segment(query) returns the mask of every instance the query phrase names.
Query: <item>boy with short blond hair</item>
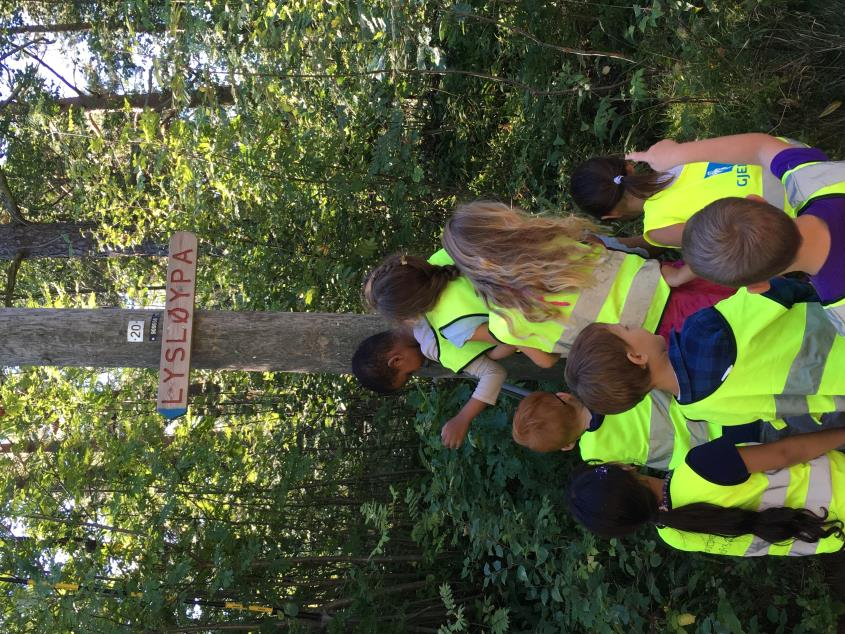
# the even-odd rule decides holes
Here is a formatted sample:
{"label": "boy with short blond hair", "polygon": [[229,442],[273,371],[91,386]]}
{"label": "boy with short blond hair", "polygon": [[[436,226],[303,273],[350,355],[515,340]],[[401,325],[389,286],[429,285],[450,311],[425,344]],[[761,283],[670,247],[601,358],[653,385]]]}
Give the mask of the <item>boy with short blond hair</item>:
{"label": "boy with short blond hair", "polygon": [[578,440],[588,427],[591,417],[590,412],[568,394],[536,391],[523,398],[514,415],[512,430],[512,438],[519,444],[541,453],[562,450],[567,451],[573,448]]}
{"label": "boy with short blond hair", "polygon": [[657,391],[653,391],[633,408],[616,415],[594,414],[575,397],[567,393],[534,392],[527,396],[518,407],[513,420],[512,436],[517,443],[538,452],[570,451],[577,443],[582,460],[642,465],[665,471],[674,469],[681,463],[690,449],[722,437],[735,444],[749,442],[761,442],[778,437],[784,433],[758,421],[748,424],[725,428],[705,422],[687,420],[680,411],[679,405],[667,394]]}

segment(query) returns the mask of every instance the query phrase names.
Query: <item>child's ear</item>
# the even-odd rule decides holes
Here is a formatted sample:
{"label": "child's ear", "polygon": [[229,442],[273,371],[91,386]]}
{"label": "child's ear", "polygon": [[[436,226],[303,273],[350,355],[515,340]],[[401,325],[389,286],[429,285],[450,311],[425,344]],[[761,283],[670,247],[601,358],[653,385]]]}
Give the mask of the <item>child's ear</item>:
{"label": "child's ear", "polygon": [[576,446],[577,442],[572,442],[568,444],[563,446],[560,450],[566,452],[571,451]]}
{"label": "child's ear", "polygon": [[402,361],[402,356],[398,354],[392,354],[388,359],[387,366],[392,369],[398,368]]}
{"label": "child's ear", "polygon": [[648,362],[648,355],[645,353],[641,353],[628,350],[626,353],[628,360],[632,363],[644,369],[647,368]]}
{"label": "child's ear", "polygon": [[612,220],[621,218],[622,216],[619,212],[615,211],[600,217],[602,221],[603,220]]}

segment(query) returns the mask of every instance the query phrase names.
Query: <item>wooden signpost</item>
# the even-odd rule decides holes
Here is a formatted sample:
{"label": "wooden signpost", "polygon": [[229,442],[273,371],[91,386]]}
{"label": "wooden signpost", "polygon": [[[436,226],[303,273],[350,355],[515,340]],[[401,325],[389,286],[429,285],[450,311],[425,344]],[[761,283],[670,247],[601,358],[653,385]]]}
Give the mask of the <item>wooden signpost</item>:
{"label": "wooden signpost", "polygon": [[[159,368],[158,411],[169,419],[186,414],[190,367],[221,370],[306,372],[340,374],[349,373],[352,354],[363,339],[391,326],[376,315],[284,312],[241,312],[194,310],[197,257],[197,237],[190,232],[177,232],[170,241],[165,309],[95,309],[0,308],[0,367],[30,366],[112,367]],[[502,360],[511,377],[561,382],[564,368],[540,369],[521,355]],[[454,377],[451,373],[437,365],[420,371],[423,376]]]}
{"label": "wooden signpost", "polygon": [[197,258],[197,239],[194,233],[177,231],[171,238],[169,246],[164,322],[161,331],[161,344],[157,409],[165,418],[174,419],[187,413],[187,403],[192,342]]}

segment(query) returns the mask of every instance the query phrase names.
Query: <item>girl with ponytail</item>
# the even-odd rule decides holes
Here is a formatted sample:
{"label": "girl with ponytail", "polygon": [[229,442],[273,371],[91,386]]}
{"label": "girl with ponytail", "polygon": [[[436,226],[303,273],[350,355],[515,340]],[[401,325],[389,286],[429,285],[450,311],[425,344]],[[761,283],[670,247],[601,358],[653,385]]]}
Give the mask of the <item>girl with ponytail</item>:
{"label": "girl with ponytail", "polygon": [[370,272],[365,281],[363,289],[364,299],[372,309],[391,321],[400,322],[415,321],[435,306],[442,292],[450,282],[461,274],[453,264],[435,265],[417,256],[395,254],[383,260],[381,264]]}
{"label": "girl with ponytail", "polygon": [[606,538],[621,537],[653,524],[660,537],[669,545],[682,550],[739,556],[776,555],[808,555],[841,550],[845,541],[842,519],[845,515],[845,455],[833,449],[845,443],[845,427],[796,435],[767,444],[736,446],[724,437],[690,450],[684,463],[664,479],[640,474],[632,467],[611,463],[587,466],[573,477],[568,492],[569,506],[575,518],[593,532]]}

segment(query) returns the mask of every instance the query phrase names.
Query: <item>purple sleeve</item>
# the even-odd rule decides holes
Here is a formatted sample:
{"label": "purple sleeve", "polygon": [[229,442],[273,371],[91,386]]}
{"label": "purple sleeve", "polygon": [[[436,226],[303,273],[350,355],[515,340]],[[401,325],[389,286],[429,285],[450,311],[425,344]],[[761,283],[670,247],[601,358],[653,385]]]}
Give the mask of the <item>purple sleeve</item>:
{"label": "purple sleeve", "polygon": [[829,231],[831,247],[825,262],[816,275],[811,276],[811,282],[815,288],[823,304],[832,303],[845,297],[845,248],[845,195],[809,201],[802,214],[806,216],[816,216],[825,222]]}
{"label": "purple sleeve", "polygon": [[782,179],[784,174],[788,171],[804,163],[830,160],[826,154],[820,150],[815,148],[805,148],[788,148],[781,151],[772,159],[770,167],[771,171],[778,179]]}
{"label": "purple sleeve", "polygon": [[688,466],[701,477],[717,485],[730,486],[743,483],[748,479],[750,475],[735,445],[730,438],[724,436],[693,448],[687,454],[685,460]]}

